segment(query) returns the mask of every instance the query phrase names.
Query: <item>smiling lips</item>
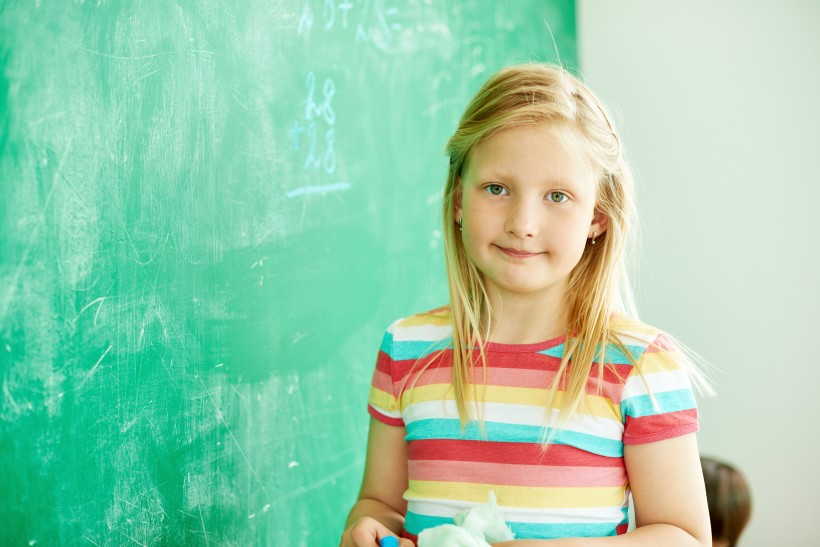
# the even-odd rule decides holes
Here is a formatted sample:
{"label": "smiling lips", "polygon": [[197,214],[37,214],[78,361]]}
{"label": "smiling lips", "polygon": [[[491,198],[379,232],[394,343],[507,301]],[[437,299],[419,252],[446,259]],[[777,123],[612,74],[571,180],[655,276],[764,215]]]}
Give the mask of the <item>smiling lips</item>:
{"label": "smiling lips", "polygon": [[511,248],[507,248],[496,245],[496,246],[500,251],[509,256],[516,258],[527,258],[537,256],[543,253],[536,253],[513,249]]}

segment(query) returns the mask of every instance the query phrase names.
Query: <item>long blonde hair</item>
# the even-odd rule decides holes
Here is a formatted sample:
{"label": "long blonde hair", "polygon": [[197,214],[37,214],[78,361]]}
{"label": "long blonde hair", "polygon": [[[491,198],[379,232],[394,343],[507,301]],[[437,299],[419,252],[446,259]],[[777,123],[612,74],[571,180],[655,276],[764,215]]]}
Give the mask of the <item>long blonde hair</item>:
{"label": "long blonde hair", "polygon": [[[487,292],[481,273],[467,257],[454,216],[461,189],[461,179],[475,145],[500,130],[537,124],[571,131],[586,158],[598,174],[596,209],[608,217],[607,230],[597,237],[596,244],[587,246],[579,262],[571,272],[565,301],[570,319],[561,364],[550,392],[547,409],[559,402],[559,427],[584,404],[587,382],[595,362],[605,363],[604,353],[609,343],[631,356],[610,327],[610,317],[615,311],[637,318],[626,269],[626,255],[635,231],[634,182],[613,123],[605,108],[588,87],[561,67],[531,63],[505,68],[490,77],[468,105],[446,147],[450,163],[443,201],[443,227],[453,329],[453,384],[458,411],[463,427],[470,419],[467,400],[479,400],[473,376],[476,349],[486,378],[485,344],[488,339],[491,312]],[[602,383],[604,366],[599,366],[597,372],[599,387]],[[556,400],[559,390],[565,393]]]}

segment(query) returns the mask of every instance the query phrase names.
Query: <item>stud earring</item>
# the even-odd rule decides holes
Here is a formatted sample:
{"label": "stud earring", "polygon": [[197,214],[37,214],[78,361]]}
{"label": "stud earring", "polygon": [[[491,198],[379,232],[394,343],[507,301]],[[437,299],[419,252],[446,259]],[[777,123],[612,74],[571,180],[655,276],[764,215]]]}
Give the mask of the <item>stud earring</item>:
{"label": "stud earring", "polygon": [[591,244],[594,245],[596,244],[596,240],[597,232],[593,232],[593,235],[591,239]]}
{"label": "stud earring", "polygon": [[463,231],[463,225],[462,227],[463,219],[464,218],[459,218],[457,222],[460,231]]}

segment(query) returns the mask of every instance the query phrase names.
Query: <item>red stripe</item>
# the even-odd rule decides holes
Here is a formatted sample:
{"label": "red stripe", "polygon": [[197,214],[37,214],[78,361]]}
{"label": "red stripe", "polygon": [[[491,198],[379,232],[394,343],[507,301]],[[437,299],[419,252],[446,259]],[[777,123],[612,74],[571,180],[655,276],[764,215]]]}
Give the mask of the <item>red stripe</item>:
{"label": "red stripe", "polygon": [[689,409],[680,411],[636,418],[627,416],[623,438],[624,444],[638,444],[658,441],[697,431],[699,427],[697,409]]}
{"label": "red stripe", "polygon": [[393,418],[386,416],[375,410],[372,406],[368,405],[368,410],[369,414],[379,421],[388,425],[395,426],[405,426],[403,419],[399,418]]}
{"label": "red stripe", "polygon": [[[444,369],[449,377],[452,364],[450,352],[439,353],[440,352],[436,352],[421,359],[392,360],[392,372],[397,381],[403,381],[409,377],[408,386],[412,384],[413,379],[422,371],[431,371]],[[388,355],[386,359],[390,359]]]}
{"label": "red stripe", "polygon": [[560,365],[561,359],[556,357],[537,353],[518,353],[496,352],[491,351],[493,367],[512,369],[548,371],[557,371]]}
{"label": "red stripe", "polygon": [[391,375],[393,372],[395,367],[395,363],[389,355],[380,349],[377,356],[376,365],[376,369],[386,374]]}
{"label": "red stripe", "polygon": [[389,394],[393,395],[394,384],[392,379],[388,374],[377,369],[374,372],[371,383],[372,387],[374,387]]}
{"label": "red stripe", "polygon": [[[556,371],[560,365],[560,358],[536,353],[502,353],[487,351],[492,354],[492,366],[503,369],[514,369],[542,371],[549,370]],[[452,368],[452,350],[446,350],[440,354],[434,353],[421,359],[395,360],[396,371],[404,374],[423,369],[430,362],[429,368]],[[481,370],[480,354],[477,350],[474,354],[474,363],[477,370]]]}
{"label": "red stripe", "polygon": [[562,465],[526,465],[457,461],[410,460],[408,466],[410,480],[431,481],[442,481],[450,483],[488,483],[499,485],[533,487],[623,487],[628,483],[625,469],[621,467],[595,467]]}
{"label": "red stripe", "polygon": [[540,444],[531,443],[511,443],[463,440],[416,440],[408,444],[408,460],[472,461],[477,462],[533,465],[609,467],[623,467],[622,458],[614,458],[590,453],[575,447],[555,444],[550,446],[546,453],[542,453]]}
{"label": "red stripe", "polygon": [[668,337],[660,333],[647,348],[645,353],[651,353],[669,351],[678,351],[678,349],[671,341]]}
{"label": "red stripe", "polygon": [[[493,364],[487,372],[487,383],[490,385],[549,389],[553,382],[558,368],[558,360],[549,356],[504,354],[493,355]],[[395,392],[413,387],[437,384],[450,384],[452,380],[452,353],[448,351],[430,364],[431,359],[392,361],[387,354],[380,352],[376,367],[378,371],[392,376],[395,380]],[[613,365],[605,367],[603,377],[603,384],[599,390],[597,365],[592,368],[587,383],[587,393],[612,398],[615,404],[619,404],[624,383],[631,370],[631,365]],[[473,372],[472,381],[478,385],[484,385],[484,372],[482,367],[476,367]]]}
{"label": "red stripe", "polygon": [[[487,384],[494,385],[516,387],[549,387],[554,380],[556,371],[543,369],[503,368],[499,369],[492,365],[487,372]],[[429,385],[433,383],[449,383],[452,375],[452,367],[431,367],[418,374],[418,385]],[[603,378],[605,385],[609,384],[612,388],[620,389],[629,375],[628,365],[621,376],[607,368],[604,373]],[[476,368],[473,373],[473,381],[483,385],[484,375],[482,368]],[[587,382],[596,389],[598,383],[597,372],[594,367]]]}

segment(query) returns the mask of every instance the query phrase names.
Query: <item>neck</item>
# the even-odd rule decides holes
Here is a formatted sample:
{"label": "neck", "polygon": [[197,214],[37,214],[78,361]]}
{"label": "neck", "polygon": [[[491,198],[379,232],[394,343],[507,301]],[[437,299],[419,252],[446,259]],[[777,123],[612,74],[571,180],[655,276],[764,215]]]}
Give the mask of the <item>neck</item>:
{"label": "neck", "polygon": [[566,311],[562,296],[555,291],[539,295],[507,293],[503,295],[492,290],[489,295],[492,312],[490,331],[490,341],[507,344],[530,344],[552,339],[565,334],[568,324]]}

